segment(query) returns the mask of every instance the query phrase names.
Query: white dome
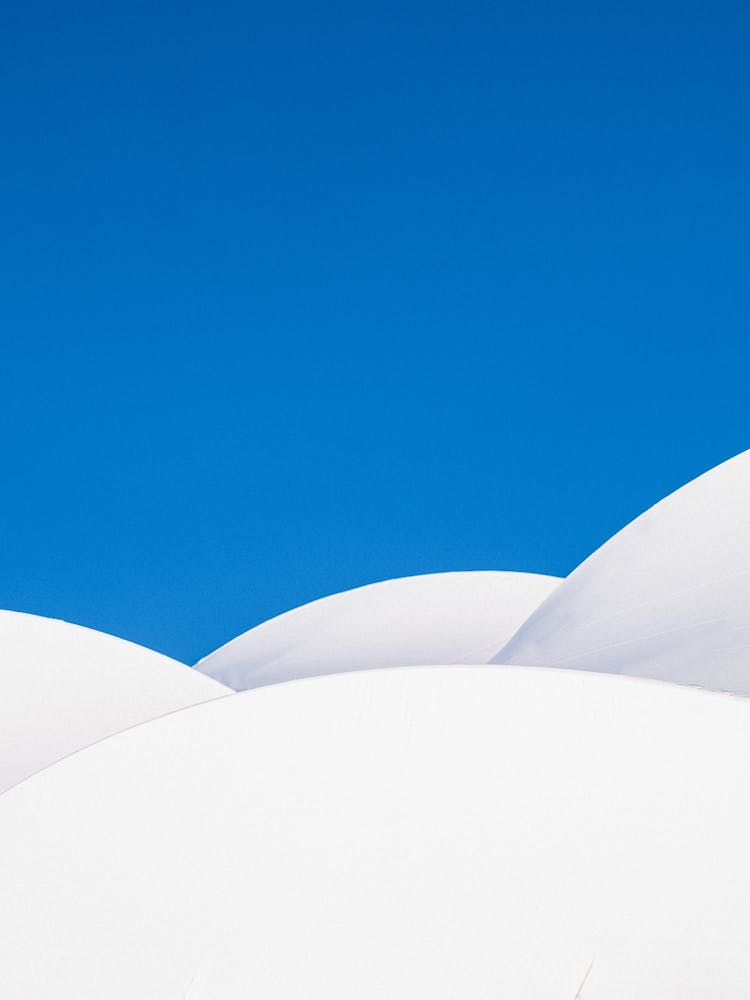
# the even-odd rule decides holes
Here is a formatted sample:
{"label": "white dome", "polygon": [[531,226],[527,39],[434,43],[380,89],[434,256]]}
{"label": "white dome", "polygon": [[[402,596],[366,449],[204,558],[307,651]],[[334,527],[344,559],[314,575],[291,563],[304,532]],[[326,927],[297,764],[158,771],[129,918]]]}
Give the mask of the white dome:
{"label": "white dome", "polygon": [[34,776],[0,798],[0,886],[0,961],[3,1000],[132,1000],[135,996],[171,1000],[323,1000],[456,1000],[561,1000],[704,1000],[746,1000],[750,981],[750,789],[745,774],[750,751],[750,701],[624,677],[518,668],[430,667],[354,673],[273,686],[179,712],[108,739]]}
{"label": "white dome", "polygon": [[62,621],[9,611],[0,611],[0,792],[68,754],[140,722],[147,721],[174,710],[230,694],[227,688],[163,655],[118,638]]}
{"label": "white dome", "polygon": [[750,694],[750,450],[706,473],[654,506],[605,543],[564,581],[493,658],[494,663],[532,664],[646,676],[746,695]]}
{"label": "white dome", "polygon": [[340,593],[297,608],[251,629],[202,659],[195,667],[234,689],[243,690],[290,679],[347,671],[394,666],[439,663],[485,663],[542,601],[560,585],[560,578],[524,573],[479,571],[433,574],[391,580]]}

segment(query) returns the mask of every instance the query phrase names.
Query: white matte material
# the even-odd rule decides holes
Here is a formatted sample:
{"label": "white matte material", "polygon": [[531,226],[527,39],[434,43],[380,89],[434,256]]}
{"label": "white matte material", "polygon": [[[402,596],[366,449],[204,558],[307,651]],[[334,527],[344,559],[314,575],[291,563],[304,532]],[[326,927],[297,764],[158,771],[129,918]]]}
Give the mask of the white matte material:
{"label": "white matte material", "polygon": [[721,465],[683,487],[632,522],[579,566],[496,654],[492,662],[560,667],[638,675],[750,696],[750,450]]}
{"label": "white matte material", "polygon": [[750,992],[750,782],[750,701],[624,677],[522,668],[427,667],[344,674],[268,687],[180,712],[117,735],[44,771],[0,797],[0,993],[4,1000],[248,1000],[457,1000],[707,1000],[746,1000]]}
{"label": "white matte material", "polygon": [[561,582],[559,578],[526,573],[480,571],[442,573],[395,579],[336,594],[289,611],[246,632],[199,661],[196,668],[238,691],[301,677],[390,666],[444,663],[486,663],[498,648]]}
{"label": "white matte material", "polygon": [[126,728],[187,706],[231,694],[227,688],[163,655],[118,638],[63,621],[9,611],[0,611],[0,792],[64,756]]}

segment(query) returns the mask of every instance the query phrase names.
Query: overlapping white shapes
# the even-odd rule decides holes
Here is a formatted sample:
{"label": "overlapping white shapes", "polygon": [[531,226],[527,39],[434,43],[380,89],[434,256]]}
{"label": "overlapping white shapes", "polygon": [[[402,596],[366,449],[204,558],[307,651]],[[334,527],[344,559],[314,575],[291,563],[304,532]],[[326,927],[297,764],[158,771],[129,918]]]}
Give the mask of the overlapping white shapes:
{"label": "overlapping white shapes", "polygon": [[232,693],[222,685],[161,654],[106,634],[58,620],[3,610],[0,614],[0,792],[64,756],[126,728],[178,709]]}
{"label": "overlapping white shapes", "polygon": [[745,452],[686,485],[636,519],[579,566],[496,654],[494,662],[550,666],[647,676],[750,696],[750,452]]}
{"label": "overlapping white shapes", "polygon": [[746,931],[750,918],[750,791],[745,773],[750,747],[750,701],[647,681],[575,672],[499,667],[426,668],[353,673],[274,686],[186,710],[117,735],[48,769],[0,797],[0,886],[0,978],[3,1000],[131,1000],[136,997],[182,1000],[412,999],[617,1000],[746,1000],[750,975]]}
{"label": "overlapping white shapes", "polygon": [[436,663],[486,663],[497,649],[561,582],[559,578],[526,573],[479,571],[433,574],[397,579],[362,587],[304,605],[249,630],[200,661],[195,667],[234,689],[243,690],[290,679],[355,670]]}
{"label": "overlapping white shapes", "polygon": [[450,573],[388,581],[314,602],[252,629],[189,668],[132,644],[66,623],[0,612],[0,792],[0,834],[0,997],[4,1000],[244,1000],[249,996],[272,1000],[455,1000],[634,1000],[745,1000],[750,994],[750,783],[750,700],[695,687],[750,695],[750,452],[687,485],[634,521],[564,580],[519,573]]}

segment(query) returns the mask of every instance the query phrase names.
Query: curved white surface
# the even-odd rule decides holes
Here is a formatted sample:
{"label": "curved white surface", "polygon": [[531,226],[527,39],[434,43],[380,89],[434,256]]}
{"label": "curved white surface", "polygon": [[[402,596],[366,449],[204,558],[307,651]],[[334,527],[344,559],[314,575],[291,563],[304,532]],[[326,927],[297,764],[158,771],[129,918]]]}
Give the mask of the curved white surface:
{"label": "curved white surface", "polygon": [[559,578],[527,573],[479,571],[432,574],[391,580],[340,593],[297,608],[249,630],[201,660],[195,668],[238,691],[286,680],[352,670],[437,663],[485,663],[560,582]]}
{"label": "curved white surface", "polygon": [[492,662],[554,666],[638,675],[750,695],[750,450],[719,466],[669,496],[627,526],[577,568],[494,657]]}
{"label": "curved white surface", "polygon": [[0,981],[3,1000],[130,1000],[137,996],[166,1000],[383,1000],[456,1000],[575,1000],[745,1000],[750,993],[750,783],[750,701],[624,677],[518,668],[430,667],[344,674],[270,687],[186,710],[115,736],[36,775],[0,798]]}
{"label": "curved white surface", "polygon": [[232,693],[219,684],[164,655],[115,637],[63,621],[9,611],[0,611],[0,792],[64,756],[123,729],[178,709]]}

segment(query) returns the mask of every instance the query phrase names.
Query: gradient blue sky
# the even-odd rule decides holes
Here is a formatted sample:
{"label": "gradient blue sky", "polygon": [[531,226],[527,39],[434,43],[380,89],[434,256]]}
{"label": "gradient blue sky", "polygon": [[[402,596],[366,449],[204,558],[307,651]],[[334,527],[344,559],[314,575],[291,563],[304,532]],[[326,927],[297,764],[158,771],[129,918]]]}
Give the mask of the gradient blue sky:
{"label": "gradient blue sky", "polygon": [[186,2],[45,4],[5,2],[0,13],[2,281],[0,606],[64,618],[124,636],[189,661],[273,614],[331,592],[389,577],[450,569],[497,568],[564,574],[623,524],[672,489],[750,444],[750,11],[745,3],[372,2],[337,4]]}

